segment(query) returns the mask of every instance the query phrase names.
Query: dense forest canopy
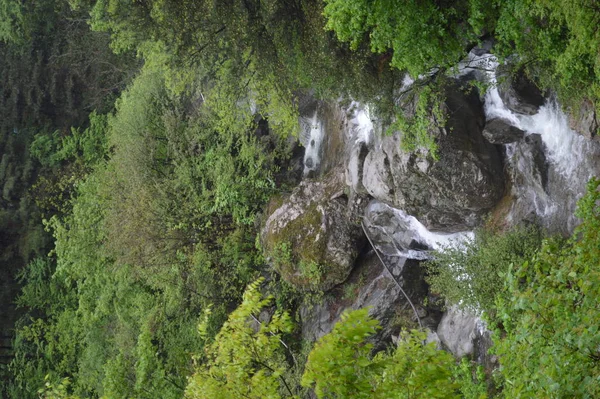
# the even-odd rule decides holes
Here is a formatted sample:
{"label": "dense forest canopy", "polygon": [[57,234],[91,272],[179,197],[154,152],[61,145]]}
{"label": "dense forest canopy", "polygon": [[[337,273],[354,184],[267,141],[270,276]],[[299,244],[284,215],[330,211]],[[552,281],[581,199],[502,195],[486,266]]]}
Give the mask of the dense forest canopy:
{"label": "dense forest canopy", "polygon": [[[0,0],[0,226],[2,279],[20,284],[1,293],[7,311],[2,334],[15,327],[12,359],[1,366],[2,396],[13,398],[220,398],[308,397],[309,391],[327,398],[592,397],[600,396],[598,312],[599,285],[598,222],[598,181],[593,180],[579,210],[583,222],[571,239],[544,239],[536,229],[480,233],[465,252],[441,254],[431,266],[430,284],[450,302],[477,306],[488,317],[501,367],[493,378],[429,344],[423,345],[423,331],[405,332],[398,347],[375,354],[368,340],[379,328],[363,309],[349,314],[313,347],[299,339],[297,310],[302,303],[319,300],[324,293],[303,291],[281,279],[269,266],[257,234],[269,201],[290,191],[300,178],[289,162],[297,148],[299,106],[303,96],[368,103],[386,126],[403,132],[402,147],[437,152],[436,141],[428,134],[432,118],[441,124],[444,87],[456,64],[484,40],[493,40],[495,55],[516,71],[524,71],[540,88],[556,93],[563,106],[577,109],[587,102],[600,110],[600,7],[592,0],[403,1],[385,0],[46,0],[40,1]],[[404,113],[396,99],[407,75],[416,82],[410,92],[418,104],[412,116]],[[457,260],[471,267],[475,285],[446,287]],[[268,323],[256,319],[264,308],[277,309]]]}

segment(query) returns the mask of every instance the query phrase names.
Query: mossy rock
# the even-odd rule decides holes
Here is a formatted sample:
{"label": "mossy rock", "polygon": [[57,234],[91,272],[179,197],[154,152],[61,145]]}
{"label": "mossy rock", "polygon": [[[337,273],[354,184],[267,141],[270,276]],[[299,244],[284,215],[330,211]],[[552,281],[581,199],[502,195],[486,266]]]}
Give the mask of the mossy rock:
{"label": "mossy rock", "polygon": [[265,256],[273,267],[279,272],[284,280],[300,289],[325,291],[342,282],[347,278],[364,243],[364,238],[360,224],[348,214],[346,197],[343,193],[343,185],[335,174],[322,181],[303,181],[275,210],[273,205],[269,207],[272,212],[268,217],[262,232],[262,237]]}

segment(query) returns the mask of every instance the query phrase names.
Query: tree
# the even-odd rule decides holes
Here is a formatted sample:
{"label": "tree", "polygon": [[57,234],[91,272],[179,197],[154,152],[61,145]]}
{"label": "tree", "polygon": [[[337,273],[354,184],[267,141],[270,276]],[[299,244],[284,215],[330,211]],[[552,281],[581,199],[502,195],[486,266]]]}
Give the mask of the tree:
{"label": "tree", "polygon": [[464,55],[464,49],[467,44],[476,40],[476,36],[465,21],[469,16],[469,1],[450,1],[443,5],[435,1],[408,1],[398,2],[391,0],[379,0],[375,1],[359,0],[348,1],[340,0],[326,0],[324,13],[328,20],[325,28],[335,31],[340,41],[349,42],[352,48],[356,48],[368,36],[372,52],[385,53],[392,49],[391,65],[401,70],[406,70],[413,78],[429,73],[435,68],[445,69],[454,66]]}
{"label": "tree", "polygon": [[382,352],[372,357],[373,344],[368,343],[368,338],[374,334],[378,327],[378,322],[369,317],[367,308],[345,313],[332,331],[319,340],[310,354],[302,381],[302,385],[314,387],[317,398],[459,398],[458,386],[454,381],[453,373],[455,368],[454,359],[449,353],[437,350],[434,343],[424,344],[425,333],[416,331],[404,332],[401,336],[397,348]]}
{"label": "tree", "polygon": [[503,289],[504,277],[511,264],[519,265],[528,260],[538,251],[541,245],[542,233],[539,228],[532,226],[521,226],[507,231],[490,231],[483,229],[475,230],[475,237],[463,243],[447,247],[435,253],[434,259],[426,263],[429,274],[427,279],[431,286],[432,291],[442,295],[448,303],[476,312],[483,311],[491,322],[496,314],[496,298],[500,296],[506,298],[508,293]]}
{"label": "tree", "polygon": [[292,389],[285,380],[284,373],[289,366],[286,362],[282,336],[291,332],[292,328],[291,317],[286,313],[275,312],[268,323],[252,324],[262,309],[271,305],[273,298],[263,298],[259,291],[262,280],[258,280],[248,286],[240,306],[231,314],[212,344],[207,347],[203,359],[190,379],[186,391],[186,398],[193,399],[210,398],[221,399],[252,399],[273,399],[293,396]]}

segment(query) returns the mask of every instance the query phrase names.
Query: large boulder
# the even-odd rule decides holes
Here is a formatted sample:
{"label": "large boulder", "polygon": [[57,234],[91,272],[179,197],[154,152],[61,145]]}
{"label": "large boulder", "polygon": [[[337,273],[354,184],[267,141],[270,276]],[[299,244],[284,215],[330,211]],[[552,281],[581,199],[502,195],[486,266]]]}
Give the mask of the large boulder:
{"label": "large boulder", "polygon": [[360,226],[348,211],[347,198],[343,191],[342,173],[332,173],[329,178],[322,181],[305,180],[299,184],[287,198],[274,199],[270,207],[272,211],[268,217],[262,232],[263,245],[267,259],[287,282],[303,290],[321,290],[325,291],[342,282],[347,278],[364,243],[364,235]]}
{"label": "large boulder", "polygon": [[500,96],[507,108],[517,113],[527,115],[533,115],[537,113],[545,101],[543,94],[539,89],[526,75],[522,69],[512,72],[509,65],[498,66],[497,73],[499,83],[498,90]]}
{"label": "large boulder", "polygon": [[486,332],[485,325],[481,319],[469,311],[459,309],[455,306],[451,306],[441,319],[437,329],[437,334],[442,344],[452,353],[457,357],[461,357],[473,354],[478,341]]}
{"label": "large boulder", "polygon": [[486,124],[483,131],[483,135],[491,144],[507,144],[521,140],[524,136],[524,131],[510,124],[510,122],[501,118],[496,118],[488,121]]}
{"label": "large boulder", "polygon": [[429,154],[425,156],[421,153],[403,151],[400,147],[400,133],[382,138],[381,143],[367,155],[363,168],[363,185],[373,197],[389,203],[415,216],[430,230],[447,231],[458,231],[472,228],[478,224],[483,214],[495,205],[502,196],[504,188],[502,161],[497,148],[482,136],[485,119],[482,103],[476,90],[466,91],[455,82],[446,88],[446,99],[444,105],[448,118],[445,126],[432,131],[438,146],[439,160],[434,160]]}

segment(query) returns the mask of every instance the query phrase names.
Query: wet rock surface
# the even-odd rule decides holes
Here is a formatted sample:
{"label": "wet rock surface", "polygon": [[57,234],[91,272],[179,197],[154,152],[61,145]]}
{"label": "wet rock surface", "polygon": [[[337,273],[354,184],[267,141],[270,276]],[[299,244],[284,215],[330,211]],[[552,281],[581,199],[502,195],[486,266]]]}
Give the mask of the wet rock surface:
{"label": "wet rock surface", "polygon": [[521,69],[511,74],[510,66],[504,65],[499,67],[497,73],[499,85],[498,90],[500,96],[507,108],[516,113],[526,115],[533,115],[537,113],[542,105],[544,105],[545,100],[543,95],[539,89],[525,74]]}
{"label": "wet rock surface", "polygon": [[390,137],[384,137],[378,147],[369,152],[365,160],[363,171],[363,185],[371,196],[391,204],[415,216],[430,229],[441,231],[459,231],[471,229],[479,223],[483,215],[501,198],[504,188],[502,161],[496,147],[483,138],[482,131],[485,121],[482,105],[476,91],[464,92],[455,84],[447,89],[445,106],[449,116],[445,127],[434,132],[439,149],[439,160],[435,160],[429,155],[424,157],[419,154],[407,152],[400,149],[400,137],[398,133]]}
{"label": "wet rock surface", "polygon": [[513,184],[512,188],[513,196],[515,199],[511,213],[512,217],[511,224],[514,225],[524,222],[537,222],[537,215],[545,213],[547,207],[551,206],[548,194],[548,177],[549,169],[545,153],[545,148],[542,140],[540,134],[531,134],[525,138],[522,142],[515,144],[513,148],[510,163],[510,177]]}
{"label": "wet rock surface", "polygon": [[[343,312],[347,310],[370,307],[370,315],[379,321],[382,327],[373,341],[378,342],[388,340],[393,334],[397,334],[401,328],[411,328],[417,326],[416,318],[409,304],[388,272],[383,266],[372,250],[358,260],[356,267],[348,281],[342,287],[337,287],[325,298],[321,304],[313,305],[305,305],[300,311],[302,323],[302,338],[312,341],[316,340],[331,331]],[[424,280],[424,272],[419,261],[405,258],[384,257],[384,261],[410,298],[417,307],[424,325],[436,326],[441,316],[441,312],[433,308],[427,308],[421,304],[427,295],[427,286]]]}
{"label": "wet rock surface", "polygon": [[600,126],[600,122],[593,103],[589,101],[584,101],[577,110],[573,109],[569,109],[567,113],[569,120],[569,127],[578,133],[588,138],[596,138],[598,135],[598,130]]}
{"label": "wet rock surface", "polygon": [[363,184],[362,178],[364,171],[365,160],[369,152],[367,145],[363,142],[358,142],[350,149],[346,169],[346,184],[351,187],[353,191],[359,194],[368,194]]}
{"label": "wet rock surface", "polygon": [[408,220],[398,217],[394,210],[385,204],[377,200],[372,200],[365,209],[364,218],[364,223],[370,237],[380,254],[393,257],[401,255],[418,259],[426,259],[428,247],[417,232],[412,227]]}
{"label": "wet rock surface", "polygon": [[499,118],[495,118],[487,122],[482,133],[485,138],[492,144],[509,144],[521,140],[524,136],[524,131],[512,125],[509,121]]}
{"label": "wet rock surface", "polygon": [[487,351],[492,344],[490,331],[485,327],[485,323],[476,315],[466,310],[462,310],[455,306],[451,306],[447,311],[442,318],[437,328],[437,335],[443,347],[447,349],[458,358],[465,356],[473,356],[481,365],[490,360]]}

